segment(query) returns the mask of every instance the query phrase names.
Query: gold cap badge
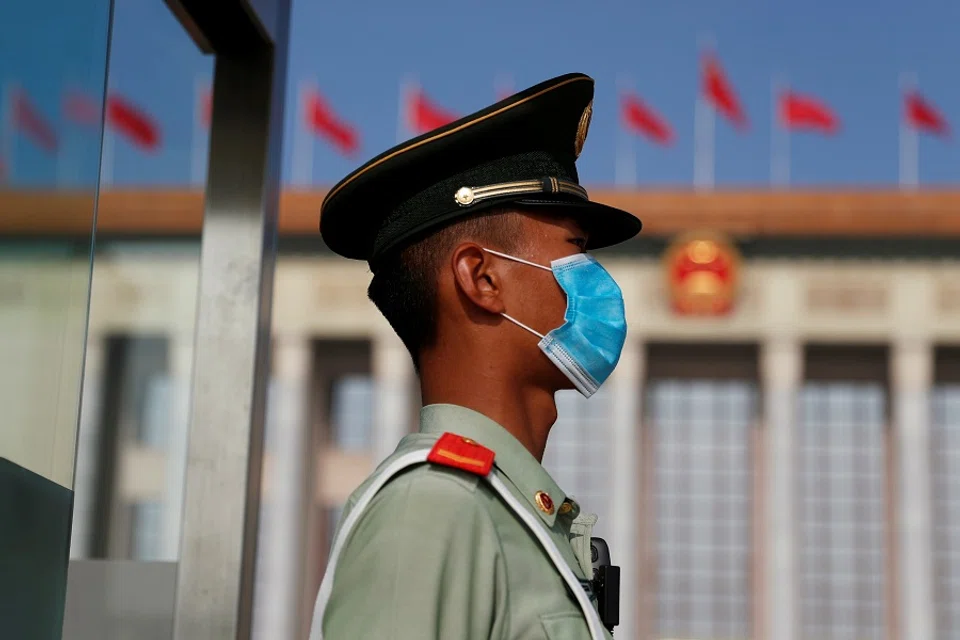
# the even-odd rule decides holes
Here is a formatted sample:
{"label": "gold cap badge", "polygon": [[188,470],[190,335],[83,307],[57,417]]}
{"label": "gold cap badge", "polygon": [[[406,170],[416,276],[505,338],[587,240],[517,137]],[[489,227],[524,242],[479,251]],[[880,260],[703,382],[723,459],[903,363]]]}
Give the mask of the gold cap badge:
{"label": "gold cap badge", "polygon": [[592,117],[592,99],[591,101],[584,110],[578,125],[574,147],[575,157],[578,158],[582,151],[588,132]]}

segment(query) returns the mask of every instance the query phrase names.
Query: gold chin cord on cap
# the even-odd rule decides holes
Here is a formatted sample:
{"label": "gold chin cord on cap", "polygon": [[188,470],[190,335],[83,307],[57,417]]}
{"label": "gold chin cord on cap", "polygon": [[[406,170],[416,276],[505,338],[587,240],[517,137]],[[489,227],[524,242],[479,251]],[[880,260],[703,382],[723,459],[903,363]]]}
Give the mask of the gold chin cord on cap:
{"label": "gold chin cord on cap", "polygon": [[478,202],[488,199],[506,196],[543,193],[559,193],[573,195],[584,200],[589,200],[586,190],[578,184],[553,177],[548,177],[541,179],[527,180],[501,183],[476,187],[465,186],[458,189],[454,195],[455,201],[462,207],[467,207]]}

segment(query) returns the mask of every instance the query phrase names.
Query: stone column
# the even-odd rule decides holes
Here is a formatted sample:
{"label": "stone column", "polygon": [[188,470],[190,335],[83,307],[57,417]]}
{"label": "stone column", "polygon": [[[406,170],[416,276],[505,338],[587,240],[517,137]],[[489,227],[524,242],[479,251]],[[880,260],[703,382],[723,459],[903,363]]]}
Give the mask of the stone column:
{"label": "stone column", "polygon": [[767,471],[765,481],[765,540],[758,542],[764,545],[764,592],[756,594],[763,607],[765,627],[757,636],[771,640],[795,640],[798,623],[796,608],[798,595],[796,585],[798,578],[796,531],[796,468],[795,437],[798,397],[801,385],[803,350],[798,340],[792,337],[772,337],[762,345],[761,370],[763,397],[763,416],[765,428],[765,466]]}
{"label": "stone column", "polygon": [[616,637],[631,638],[636,636],[637,624],[636,615],[640,606],[637,573],[640,569],[640,532],[638,528],[640,497],[639,492],[641,475],[640,462],[641,398],[645,359],[644,345],[640,339],[630,337],[625,345],[618,365],[608,382],[612,392],[611,423],[611,477],[612,491],[610,496],[611,516],[609,543],[613,564],[621,566],[620,624],[615,630]]}
{"label": "stone column", "polygon": [[257,569],[257,589],[255,596],[254,637],[281,640],[293,640],[302,636],[300,632],[304,555],[307,520],[316,484],[311,476],[312,466],[307,458],[311,455],[308,404],[312,357],[311,341],[303,335],[276,336],[274,341],[272,378],[268,390],[266,422],[265,472],[262,505],[267,511],[267,518],[261,522]]}
{"label": "stone column", "polygon": [[933,372],[933,348],[927,341],[918,338],[895,341],[891,354],[891,364],[894,426],[897,451],[897,536],[901,569],[897,595],[902,627],[899,637],[921,640],[934,639],[933,576],[931,563],[932,543],[932,498],[930,482],[930,395]]}
{"label": "stone column", "polygon": [[371,447],[372,462],[375,466],[394,451],[399,440],[412,430],[411,419],[413,410],[411,394],[413,387],[415,372],[409,355],[400,339],[391,333],[384,332],[375,336],[373,340],[373,361],[372,365],[375,384],[375,400]]}

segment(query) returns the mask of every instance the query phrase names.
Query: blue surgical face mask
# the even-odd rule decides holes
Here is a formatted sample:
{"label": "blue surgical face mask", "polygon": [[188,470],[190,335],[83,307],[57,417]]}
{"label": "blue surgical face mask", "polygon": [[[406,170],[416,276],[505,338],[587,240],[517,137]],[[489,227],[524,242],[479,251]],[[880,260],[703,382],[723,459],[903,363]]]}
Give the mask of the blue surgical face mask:
{"label": "blue surgical face mask", "polygon": [[612,276],[593,258],[585,254],[576,254],[555,260],[548,267],[485,248],[488,253],[551,272],[567,296],[567,306],[563,325],[543,335],[505,313],[503,317],[540,338],[539,347],[586,398],[592,396],[610,375],[618,362],[626,337],[625,309],[621,291]]}

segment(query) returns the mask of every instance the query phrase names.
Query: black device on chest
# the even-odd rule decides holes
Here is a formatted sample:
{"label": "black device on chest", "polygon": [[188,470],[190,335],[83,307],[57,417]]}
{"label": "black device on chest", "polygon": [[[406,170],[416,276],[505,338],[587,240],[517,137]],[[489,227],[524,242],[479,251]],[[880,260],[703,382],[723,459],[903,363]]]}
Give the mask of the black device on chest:
{"label": "black device on chest", "polygon": [[597,597],[599,617],[606,628],[612,633],[615,626],[619,624],[620,568],[611,564],[610,552],[607,543],[602,538],[591,537],[592,588]]}

